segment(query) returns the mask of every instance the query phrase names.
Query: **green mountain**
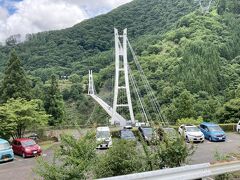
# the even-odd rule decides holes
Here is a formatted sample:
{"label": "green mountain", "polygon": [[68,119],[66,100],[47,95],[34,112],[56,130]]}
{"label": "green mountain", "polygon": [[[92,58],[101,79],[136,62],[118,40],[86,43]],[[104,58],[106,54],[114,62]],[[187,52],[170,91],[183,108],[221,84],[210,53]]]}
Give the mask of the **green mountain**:
{"label": "green mountain", "polygon": [[[57,31],[52,31],[29,35],[25,42],[14,46],[19,55],[23,62],[25,69],[31,71],[30,73],[42,77],[42,79],[46,80],[46,74],[49,75],[53,73],[68,75],[75,72],[84,76],[91,67],[95,72],[113,62],[113,58],[111,50],[114,44],[113,32],[113,28],[116,27],[120,29],[128,28],[129,37],[135,41],[133,42],[141,41],[143,36],[147,36],[147,39],[152,38],[159,38],[159,35],[170,29],[179,18],[193,11],[196,7],[196,3],[185,0],[150,0],[136,0],[128,4],[120,7],[107,14],[82,22],[70,28]],[[6,47],[0,47],[0,67],[3,68],[7,56],[10,50],[13,46],[8,46]]]}
{"label": "green mountain", "polygon": [[[138,43],[134,44],[141,64],[153,89],[156,93],[157,98],[160,103],[163,114],[168,121],[175,123],[177,119],[202,116],[205,121],[235,122],[240,119],[239,113],[240,96],[239,92],[240,88],[240,60],[240,2],[235,0],[229,1],[222,0],[215,4],[207,14],[203,14],[200,10],[196,10],[180,18],[171,29],[166,32],[161,34],[158,39],[146,41],[148,44],[145,48],[138,51],[138,47],[142,47]],[[113,67],[109,67],[99,72],[98,86],[103,87],[105,92],[111,81],[103,81],[110,78]],[[149,103],[141,81],[138,85],[141,93],[147,103],[150,108],[150,101]],[[151,113],[155,118],[153,109],[149,108]],[[139,77],[138,71],[134,71],[135,76]],[[140,114],[137,114],[137,119],[140,119]]]}
{"label": "green mountain", "polygon": [[[220,0],[215,2],[208,13],[202,13],[198,6],[198,2],[193,0],[136,0],[130,3],[120,7],[107,14],[82,22],[68,29],[46,32],[30,35],[24,43],[0,47],[1,70],[3,68],[9,52],[13,48],[15,48],[29,74],[40,77],[45,82],[52,73],[63,75],[76,73],[82,76],[87,74],[88,69],[92,69],[96,73],[96,86],[102,94],[110,87],[112,82],[113,66],[113,27],[121,29],[128,28],[129,37],[142,66],[159,101],[165,118],[174,123],[177,119],[202,116],[206,120],[216,120],[222,122],[239,120],[238,106],[240,99],[240,2],[236,0]],[[83,113],[92,106],[81,96],[76,107]],[[143,84],[139,83],[139,88],[143,98],[148,99],[143,89]],[[138,78],[138,73],[133,67],[133,74]],[[65,92],[65,99],[69,100],[69,94]],[[155,117],[154,110],[150,108],[150,113]],[[140,114],[136,112],[136,117],[140,120]],[[76,86],[74,92],[81,88]],[[138,109],[135,104],[134,109]],[[99,113],[99,109],[95,110]]]}

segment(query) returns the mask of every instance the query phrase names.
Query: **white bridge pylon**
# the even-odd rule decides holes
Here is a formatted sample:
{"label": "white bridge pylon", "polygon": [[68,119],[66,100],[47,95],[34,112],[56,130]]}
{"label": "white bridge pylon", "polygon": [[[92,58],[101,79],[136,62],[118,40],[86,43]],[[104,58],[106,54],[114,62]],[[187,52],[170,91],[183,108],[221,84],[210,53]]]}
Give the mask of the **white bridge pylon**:
{"label": "white bridge pylon", "polygon": [[[106,103],[99,97],[95,94],[94,84],[92,72],[90,69],[89,74],[89,78],[88,95],[89,95],[102,106],[105,111],[110,115],[111,119],[111,123],[112,125],[120,122],[120,126],[125,126],[126,124],[126,119],[121,116],[117,111],[117,108],[121,107],[124,108],[128,108],[131,121],[134,125],[135,121],[132,105],[130,89],[129,84],[129,70],[128,66],[127,49],[127,29],[123,29],[123,35],[119,35],[117,30],[115,27],[114,31],[115,39],[115,77],[114,94],[113,107],[110,106]],[[127,102],[123,103],[118,103],[118,101],[119,91],[123,92],[126,94],[126,98]],[[124,83],[120,85],[119,82],[121,74],[123,76],[124,82]]]}

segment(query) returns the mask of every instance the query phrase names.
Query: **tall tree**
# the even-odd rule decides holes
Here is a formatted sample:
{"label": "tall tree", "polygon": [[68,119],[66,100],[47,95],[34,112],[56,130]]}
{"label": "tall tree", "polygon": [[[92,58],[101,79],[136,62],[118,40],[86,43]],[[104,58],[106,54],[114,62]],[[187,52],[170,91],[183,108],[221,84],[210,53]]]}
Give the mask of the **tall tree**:
{"label": "tall tree", "polygon": [[29,80],[28,80],[24,70],[22,66],[21,65],[20,59],[18,57],[15,51],[10,52],[10,56],[9,61],[5,70],[4,78],[2,83],[1,92],[1,100],[2,102],[6,102],[8,99],[12,98],[16,99],[17,98],[23,98],[29,100],[31,99],[31,85]]}
{"label": "tall tree", "polygon": [[55,75],[52,75],[51,78],[51,83],[49,87],[47,87],[46,92],[44,103],[44,107],[47,113],[51,115],[53,116],[49,119],[49,125],[55,125],[62,122],[64,114],[64,103],[63,98],[60,92],[58,87],[58,83]]}
{"label": "tall tree", "polygon": [[47,124],[49,116],[45,112],[42,107],[42,101],[40,100],[34,100],[28,101],[24,99],[19,98],[17,99],[11,99],[7,101],[7,103],[2,104],[0,107],[0,136],[8,139],[11,135],[12,138],[23,137],[24,134],[26,129],[31,129],[37,126],[39,126]]}
{"label": "tall tree", "polygon": [[175,108],[175,114],[177,118],[178,119],[182,118],[186,118],[195,117],[196,115],[196,113],[193,106],[195,102],[195,98],[194,97],[189,91],[185,90],[179,95],[179,97],[174,99],[173,102],[173,104]]}

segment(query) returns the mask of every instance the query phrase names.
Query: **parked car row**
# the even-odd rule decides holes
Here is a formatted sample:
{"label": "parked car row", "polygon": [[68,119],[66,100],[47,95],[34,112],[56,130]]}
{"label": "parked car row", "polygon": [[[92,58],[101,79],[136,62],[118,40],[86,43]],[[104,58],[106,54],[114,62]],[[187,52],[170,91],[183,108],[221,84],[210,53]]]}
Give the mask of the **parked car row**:
{"label": "parked car row", "polygon": [[14,160],[14,154],[20,155],[24,158],[29,157],[41,155],[42,151],[40,147],[33,139],[29,138],[21,138],[17,139],[14,139],[11,146],[9,143],[9,142],[3,139],[0,139],[0,162],[2,162]]}
{"label": "parked car row", "polygon": [[[226,139],[226,135],[225,133],[219,125],[213,123],[207,122],[202,122],[198,127],[194,125],[190,124],[182,124],[178,129],[178,133],[185,138],[187,142],[202,142],[202,144],[206,138],[210,141],[225,141]],[[155,140],[156,139],[162,141],[166,136],[171,139],[175,139],[179,136],[174,128],[160,128],[156,135],[153,129],[145,124],[139,124],[138,128],[139,132],[143,139],[145,141],[149,144]],[[112,140],[109,127],[99,127],[97,128],[97,132],[96,139],[97,137],[98,147],[96,148],[108,148],[112,146]],[[131,130],[132,128],[130,121],[120,132],[120,138],[123,139],[127,140],[136,141],[136,138]],[[240,121],[237,126],[237,131],[240,132]]]}
{"label": "parked car row", "polygon": [[[111,147],[112,145],[112,138],[109,127],[99,127],[97,128],[96,137],[97,145],[97,149],[106,149]],[[148,143],[146,144],[149,144],[155,140],[155,137],[153,129],[145,124],[141,124],[140,126],[139,124],[138,130],[144,141]],[[137,139],[134,134],[130,127],[131,126],[126,126],[121,130],[119,132],[119,138],[122,139],[129,141],[137,141]],[[172,128],[163,128],[163,133],[169,137],[170,138],[176,138],[178,135],[176,131]],[[162,133],[160,140],[163,140],[163,135]]]}
{"label": "parked car row", "polygon": [[188,142],[204,142],[204,139],[208,139],[210,141],[225,141],[226,139],[226,135],[219,125],[212,123],[207,122],[203,122],[198,127],[194,125],[188,124],[184,125],[184,124],[180,126],[178,130],[179,134],[183,136],[186,140]]}

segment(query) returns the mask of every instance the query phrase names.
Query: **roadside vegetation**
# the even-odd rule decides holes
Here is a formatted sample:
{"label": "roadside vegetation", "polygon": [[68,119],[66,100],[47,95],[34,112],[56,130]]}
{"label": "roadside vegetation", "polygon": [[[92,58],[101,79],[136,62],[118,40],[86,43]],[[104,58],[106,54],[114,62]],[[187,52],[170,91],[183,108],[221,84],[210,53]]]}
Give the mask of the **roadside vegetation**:
{"label": "roadside vegetation", "polygon": [[59,179],[63,179],[67,180],[74,179],[87,179],[90,174],[87,173],[96,161],[96,150],[95,152],[96,146],[95,139],[93,134],[89,134],[77,140],[72,136],[66,135],[61,137],[61,145],[57,150],[54,157],[53,162],[49,163],[43,160],[42,158],[38,159],[39,167],[35,171],[46,180]]}
{"label": "roadside vegetation", "polygon": [[115,139],[113,147],[106,151],[96,151],[97,146],[95,136],[91,134],[87,134],[87,135],[77,140],[74,137],[67,135],[62,136],[60,147],[56,150],[53,162],[51,162],[41,159],[43,158],[38,159],[38,165],[35,171],[42,177],[47,180],[56,179],[86,179],[101,178],[122,175],[153,170],[156,170],[166,168],[177,167],[183,165],[186,161],[187,157],[193,152],[193,147],[187,145],[181,137],[174,139],[169,139],[165,138],[165,140],[156,144],[154,143],[149,146],[142,140],[138,146],[135,141],[130,141]]}

